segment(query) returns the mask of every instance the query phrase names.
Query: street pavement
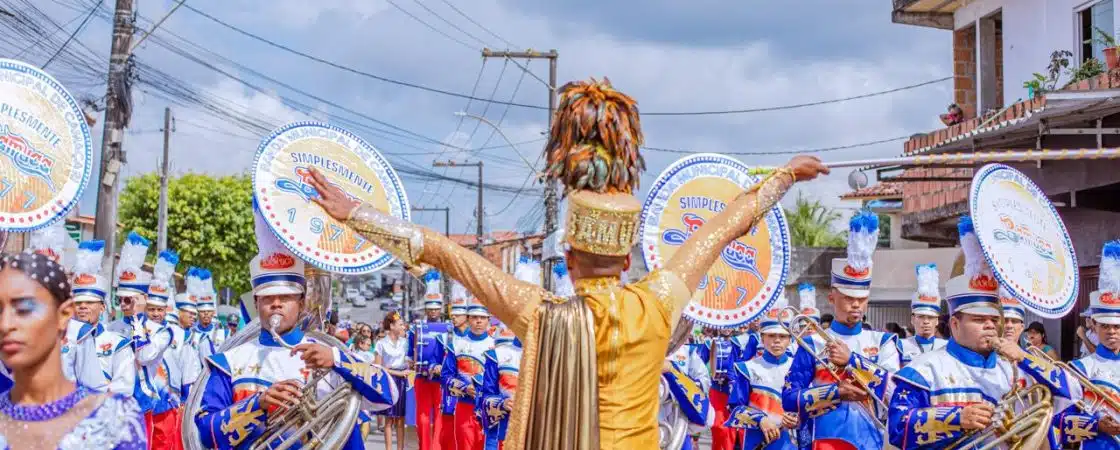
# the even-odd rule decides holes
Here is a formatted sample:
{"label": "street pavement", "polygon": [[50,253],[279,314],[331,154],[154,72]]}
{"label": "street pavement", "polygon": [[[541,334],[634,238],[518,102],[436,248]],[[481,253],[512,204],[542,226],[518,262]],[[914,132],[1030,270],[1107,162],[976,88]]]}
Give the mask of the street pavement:
{"label": "street pavement", "polygon": [[[384,435],[377,431],[375,431],[370,434],[365,441],[366,449],[373,450],[383,450],[385,447]],[[406,450],[419,450],[415,428],[407,427],[405,432],[406,436],[405,447]],[[708,433],[704,433],[699,440],[700,444],[698,450],[707,450],[711,449],[711,441]],[[395,446],[391,450],[396,450]]]}

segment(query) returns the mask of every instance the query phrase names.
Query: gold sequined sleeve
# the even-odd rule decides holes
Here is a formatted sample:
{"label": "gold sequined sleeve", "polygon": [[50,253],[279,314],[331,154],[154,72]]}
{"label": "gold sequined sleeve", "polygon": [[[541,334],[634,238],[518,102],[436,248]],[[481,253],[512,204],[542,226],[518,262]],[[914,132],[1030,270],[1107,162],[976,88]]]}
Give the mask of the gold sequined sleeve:
{"label": "gold sequined sleeve", "polygon": [[740,195],[723,211],[705,223],[698,231],[693,234],[671,258],[663,270],[673,274],[683,281],[690,295],[682,298],[675,298],[670,320],[674,323],[703,277],[723,249],[734,240],[746,234],[767,211],[775,205],[796,180],[791,168],[785,167],[776,171],[744,193]]}
{"label": "gold sequined sleeve", "polygon": [[506,273],[478,254],[455,243],[443,235],[396,218],[377,210],[369,205],[362,205],[354,210],[346,223],[369,241],[399,258],[407,266],[431,265],[458,281],[487,307],[493,315],[507,325],[520,337],[524,336],[531,316],[547,293],[544,289],[536,285],[521,281]]}

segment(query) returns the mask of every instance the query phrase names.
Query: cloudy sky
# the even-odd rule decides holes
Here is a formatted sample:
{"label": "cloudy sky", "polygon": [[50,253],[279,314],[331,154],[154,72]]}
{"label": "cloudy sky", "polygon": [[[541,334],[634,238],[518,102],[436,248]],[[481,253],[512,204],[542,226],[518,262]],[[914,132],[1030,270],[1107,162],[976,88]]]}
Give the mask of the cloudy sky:
{"label": "cloudy sky", "polygon": [[[237,173],[248,169],[261,135],[231,121],[229,113],[271,128],[295,119],[325,119],[356,132],[384,153],[394,165],[471,181],[475,169],[431,168],[433,159],[484,160],[487,182],[517,190],[530,172],[525,162],[486,126],[470,119],[461,122],[453,113],[465,109],[496,121],[529,161],[537,161],[547,118],[544,110],[473,101],[393,84],[334,67],[253,39],[201,15],[199,10],[246,32],[356,71],[457,93],[533,105],[547,104],[547,61],[482,61],[479,48],[557,49],[559,81],[607,75],[616,87],[638,99],[642,112],[683,112],[761,108],[827,100],[892,89],[951,75],[950,33],[890,23],[890,3],[861,0],[725,1],[451,0],[314,0],[229,1],[193,0],[173,14],[136,52],[136,60],[172,76],[223,109],[223,115],[199,106],[169,104],[168,94],[142,81],[136,84],[134,120],[125,141],[128,160],[125,177],[153,171],[159,163],[163,107],[172,106],[176,120],[171,163],[174,172]],[[938,128],[937,116],[952,99],[949,81],[887,95],[809,107],[725,115],[643,116],[643,126],[649,147],[723,153],[807,151],[899,137]],[[428,181],[408,176],[405,186],[414,207],[452,207],[452,232],[473,231],[474,189],[452,181]],[[542,223],[539,192],[486,191],[487,228],[496,230],[534,228]],[[71,43],[88,47],[104,66],[108,54],[110,1],[106,1]],[[45,0],[33,2],[67,31],[55,31],[60,39],[79,26],[94,0]],[[67,83],[76,96],[102,96],[105,86],[62,61],[47,69]],[[836,198],[848,189],[845,171],[800,188],[834,206],[852,208]],[[902,151],[902,141],[818,153],[825,160],[894,156]],[[141,28],[147,28],[172,6],[169,0],[137,0]],[[680,154],[646,150],[645,187]],[[790,155],[737,156],[748,165],[781,165]],[[417,213],[417,222],[442,227],[442,214]],[[88,189],[80,211],[94,212],[94,189]],[[27,61],[41,65],[50,53],[26,52]],[[99,150],[101,123],[93,131]]]}

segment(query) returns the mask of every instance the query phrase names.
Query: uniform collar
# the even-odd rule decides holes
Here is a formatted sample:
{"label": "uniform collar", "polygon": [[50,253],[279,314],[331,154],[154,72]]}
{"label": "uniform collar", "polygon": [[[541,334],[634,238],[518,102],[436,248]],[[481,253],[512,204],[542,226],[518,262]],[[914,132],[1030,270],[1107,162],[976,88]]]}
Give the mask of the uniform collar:
{"label": "uniform collar", "polygon": [[467,338],[473,341],[481,341],[490,336],[485,332],[478,334],[476,334],[469,330],[469,329],[465,330],[462,336]]}
{"label": "uniform collar", "polygon": [[101,335],[104,331],[104,329],[103,325],[99,322],[94,328],[92,335],[96,337]]}
{"label": "uniform collar", "polygon": [[996,367],[998,356],[996,352],[991,352],[986,357],[974,351],[961,346],[955,339],[950,339],[946,347],[947,351],[955,358],[964,364],[973,367],[989,369]]}
{"label": "uniform collar", "polygon": [[936,335],[932,336],[928,338],[925,338],[919,335],[915,335],[915,340],[918,344],[925,345],[932,344],[937,340]]}
{"label": "uniform collar", "polygon": [[201,332],[207,333],[214,329],[215,324],[212,321],[209,327],[205,327],[199,322],[200,323],[196,324],[194,328]]}
{"label": "uniform collar", "polygon": [[574,280],[574,287],[577,295],[583,296],[600,292],[608,291],[621,285],[620,277],[614,276],[609,277],[603,277]]}
{"label": "uniform collar", "polygon": [[772,364],[784,364],[789,358],[789,353],[783,352],[781,356],[776,357],[772,355],[769,351],[763,350],[762,356],[765,361]]}
{"label": "uniform collar", "polygon": [[857,324],[853,326],[848,326],[837,321],[833,321],[831,324],[830,329],[834,332],[841,335],[845,335],[852,336],[860,334],[862,332],[863,322],[857,322]]}
{"label": "uniform collar", "polygon": [[138,322],[143,322],[146,317],[146,313],[139,313],[132,316],[123,316],[124,323],[131,325],[135,322],[140,321]]}
{"label": "uniform collar", "polygon": [[[283,342],[291,346],[294,346],[302,342],[304,335],[303,331],[298,326],[288,332],[280,336]],[[261,332],[259,335],[259,344],[270,347],[284,347],[274,339],[272,333],[266,332]]]}
{"label": "uniform collar", "polygon": [[468,330],[470,329],[466,328],[461,329],[457,327],[452,327],[453,332],[456,336],[460,336],[461,337],[466,335],[469,331]]}
{"label": "uniform collar", "polygon": [[1120,361],[1120,352],[1114,352],[1105,347],[1103,344],[1098,344],[1096,347],[1096,354],[1101,357],[1107,360],[1116,361]]}

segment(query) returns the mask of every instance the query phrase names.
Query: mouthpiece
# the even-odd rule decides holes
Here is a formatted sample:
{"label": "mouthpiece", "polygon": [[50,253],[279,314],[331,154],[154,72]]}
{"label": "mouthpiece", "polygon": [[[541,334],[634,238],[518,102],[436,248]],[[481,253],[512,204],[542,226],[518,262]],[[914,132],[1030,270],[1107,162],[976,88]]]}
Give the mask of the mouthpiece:
{"label": "mouthpiece", "polygon": [[281,315],[277,314],[273,314],[275,315],[270,316],[269,325],[270,325],[270,329],[274,330],[279,326],[282,319]]}

